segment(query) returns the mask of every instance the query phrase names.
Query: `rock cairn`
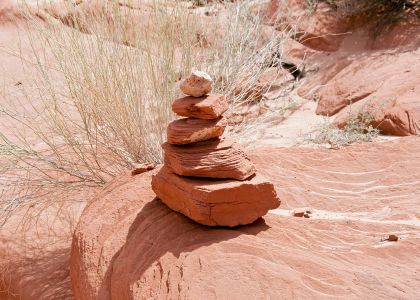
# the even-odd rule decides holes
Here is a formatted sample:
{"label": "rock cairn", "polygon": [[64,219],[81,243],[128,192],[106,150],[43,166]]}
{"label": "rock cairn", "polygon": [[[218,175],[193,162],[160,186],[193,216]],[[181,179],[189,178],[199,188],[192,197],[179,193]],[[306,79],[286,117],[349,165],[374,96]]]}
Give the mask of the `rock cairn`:
{"label": "rock cairn", "polygon": [[163,144],[164,154],[164,165],[152,179],[152,187],[157,196],[170,208],[185,215],[198,223],[213,226],[233,226],[249,224],[265,214],[271,209],[277,208],[280,204],[273,185],[256,172],[255,166],[240,146],[232,141],[221,137],[227,124],[222,116],[229,106],[222,94],[210,94],[212,87],[212,79],[204,72],[196,71],[180,85],[182,92],[188,95],[173,102],[172,109],[175,113],[184,118],[173,121],[167,128],[167,142]]}

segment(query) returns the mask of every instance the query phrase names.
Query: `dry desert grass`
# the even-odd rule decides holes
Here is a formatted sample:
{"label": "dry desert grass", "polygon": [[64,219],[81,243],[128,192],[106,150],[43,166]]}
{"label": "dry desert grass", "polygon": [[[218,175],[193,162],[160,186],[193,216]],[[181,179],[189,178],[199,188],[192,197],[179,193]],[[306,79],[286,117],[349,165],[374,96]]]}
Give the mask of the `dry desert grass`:
{"label": "dry desert grass", "polygon": [[[27,35],[27,42],[33,50],[30,56],[19,50],[1,46],[2,50],[20,58],[23,64],[31,66],[33,82],[22,87],[23,99],[16,107],[2,106],[0,111],[20,128],[11,134],[0,134],[0,185],[2,222],[18,207],[60,197],[50,195],[79,193],[83,189],[101,186],[111,178],[124,172],[136,163],[162,161],[161,145],[165,138],[165,127],[174,117],[169,104],[178,96],[177,87],[179,80],[195,69],[206,70],[215,80],[215,90],[228,96],[232,110],[254,100],[253,87],[275,51],[280,53],[284,41],[293,34],[293,28],[284,33],[273,32],[264,35],[262,16],[250,2],[222,3],[213,4],[218,11],[214,17],[205,18],[183,1],[156,1],[139,9],[130,9],[130,5],[121,6],[117,1],[100,2],[99,6],[59,6],[53,3],[37,11],[34,18],[33,7],[28,7],[27,21],[22,25]],[[235,126],[245,128],[243,123]]]}

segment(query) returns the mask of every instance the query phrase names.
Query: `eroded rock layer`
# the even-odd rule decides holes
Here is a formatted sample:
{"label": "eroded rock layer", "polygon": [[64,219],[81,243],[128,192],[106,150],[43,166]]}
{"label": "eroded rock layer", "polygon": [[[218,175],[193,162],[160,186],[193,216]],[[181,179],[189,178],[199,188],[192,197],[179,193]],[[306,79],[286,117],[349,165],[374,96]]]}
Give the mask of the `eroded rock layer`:
{"label": "eroded rock layer", "polygon": [[181,116],[186,117],[196,118],[203,119],[217,119],[228,109],[228,105],[223,95],[219,94],[212,94],[201,97],[197,97],[189,96],[178,99],[173,102],[172,107],[173,112]]}
{"label": "eroded rock layer", "polygon": [[165,164],[171,168],[177,175],[187,176],[217,178],[227,178],[231,179],[244,180],[255,174],[256,170],[254,165],[239,145],[231,141],[216,139],[206,141],[182,146],[171,145],[168,143],[163,144]]}
{"label": "eroded rock layer", "polygon": [[152,181],[152,187],[158,197],[173,210],[180,212],[198,223],[213,226],[234,226],[252,223],[261,216],[265,215],[270,209],[276,208],[281,204],[274,189],[273,185],[260,175],[257,175],[246,181],[201,179],[197,178],[179,176],[175,174],[167,167],[163,167],[157,175],[153,176]]}
{"label": "eroded rock layer", "polygon": [[168,125],[167,132],[167,142],[170,144],[177,145],[188,144],[196,142],[208,140],[214,138],[221,136],[224,132],[227,123],[224,119],[220,118],[213,120],[206,120],[190,118],[183,118],[172,122]]}

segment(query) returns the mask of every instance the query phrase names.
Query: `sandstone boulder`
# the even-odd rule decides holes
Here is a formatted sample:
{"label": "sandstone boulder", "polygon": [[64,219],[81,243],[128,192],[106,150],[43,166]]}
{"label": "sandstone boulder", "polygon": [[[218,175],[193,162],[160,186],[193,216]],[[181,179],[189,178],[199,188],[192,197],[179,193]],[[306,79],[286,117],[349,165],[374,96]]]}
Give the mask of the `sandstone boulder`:
{"label": "sandstone boulder", "polygon": [[[402,89],[397,87],[386,93],[379,91],[370,97],[364,99],[351,106],[349,106],[339,112],[336,116],[333,123],[337,127],[341,128],[345,127],[352,118],[370,117],[369,124],[383,133],[400,136],[415,135],[420,135],[420,100],[418,97],[420,91],[418,87],[406,90],[404,83],[401,84]],[[395,93],[399,96],[395,99]]]}
{"label": "sandstone boulder", "polygon": [[322,115],[337,115],[334,124],[339,127],[344,127],[351,118],[362,114],[365,118],[369,117],[371,125],[380,129],[382,133],[396,135],[414,135],[419,133],[420,115],[420,99],[418,98],[420,78],[420,69],[415,67],[420,58],[420,50],[389,54],[385,52],[377,52],[373,54],[358,56],[346,60],[344,64],[339,62],[335,66],[340,70],[331,78],[314,78],[304,90],[308,91],[312,87],[319,86],[317,93],[319,100],[316,112]]}
{"label": "sandstone boulder", "polygon": [[[396,299],[418,299],[418,255],[420,248],[416,220],[420,218],[418,195],[419,183],[420,145],[418,137],[404,137],[391,142],[354,145],[336,150],[300,148],[270,148],[253,150],[252,158],[264,176],[273,182],[285,210],[274,210],[252,224],[233,228],[203,226],[170,209],[156,198],[150,187],[151,177],[157,170],[134,176],[129,175],[117,178],[89,202],[74,232],[70,263],[71,278],[75,299],[223,299],[326,299],[347,298]],[[289,211],[300,207],[309,207],[313,213],[310,219],[291,217]],[[396,243],[380,242],[390,234],[396,234],[401,239]]]}
{"label": "sandstone boulder", "polygon": [[202,71],[193,71],[190,77],[187,78],[181,83],[180,88],[183,93],[195,97],[201,97],[211,92],[212,88],[212,78],[206,73]]}
{"label": "sandstone boulder", "polygon": [[[412,52],[404,52],[396,54],[382,53],[377,53],[370,55],[365,54],[359,58],[354,57],[350,64],[341,69],[334,77],[318,90],[319,102],[317,110],[317,114],[326,115],[333,115],[348,105],[353,104],[377,92],[384,93],[391,91],[399,84],[402,84],[407,91],[417,85],[418,85],[420,73],[416,68],[412,67],[420,60],[420,50]],[[393,96],[398,97],[398,93]],[[385,101],[390,99],[382,99]]]}
{"label": "sandstone boulder", "polygon": [[214,139],[210,140],[183,146],[177,146],[167,143],[163,144],[165,164],[171,168],[175,174],[185,176],[204,177],[215,178],[227,178],[231,179],[244,180],[255,174],[256,170],[254,165],[240,146],[233,142],[227,140]]}
{"label": "sandstone boulder", "polygon": [[163,167],[157,175],[153,176],[152,181],[152,187],[157,196],[167,205],[172,209],[181,213],[201,224],[213,226],[234,226],[252,223],[260,217],[264,215],[271,209],[277,208],[280,204],[279,200],[274,189],[273,185],[260,175],[257,175],[246,181],[226,180],[217,180],[181,177],[171,172],[169,168]]}
{"label": "sandstone boulder", "polygon": [[176,145],[188,144],[196,142],[208,140],[214,138],[221,136],[224,132],[227,123],[224,119],[220,118],[212,120],[207,120],[188,118],[184,118],[172,122],[168,125],[167,132],[167,139],[168,143]]}
{"label": "sandstone boulder", "polygon": [[220,94],[213,94],[197,98],[189,96],[175,100],[172,105],[172,111],[181,116],[194,118],[205,119],[217,119],[228,109],[228,105],[226,101],[224,96]]}

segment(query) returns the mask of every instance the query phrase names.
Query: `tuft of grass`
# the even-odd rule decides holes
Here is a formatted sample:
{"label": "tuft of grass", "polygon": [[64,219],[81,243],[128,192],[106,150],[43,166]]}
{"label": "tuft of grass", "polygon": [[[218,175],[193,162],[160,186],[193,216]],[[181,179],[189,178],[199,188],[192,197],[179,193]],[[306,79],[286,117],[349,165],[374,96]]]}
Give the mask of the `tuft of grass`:
{"label": "tuft of grass", "polygon": [[316,144],[327,145],[331,148],[335,148],[361,142],[369,142],[374,140],[379,134],[379,130],[370,125],[372,118],[369,114],[360,114],[359,115],[351,117],[345,127],[339,128],[332,126],[327,118],[314,131],[306,140]]}

